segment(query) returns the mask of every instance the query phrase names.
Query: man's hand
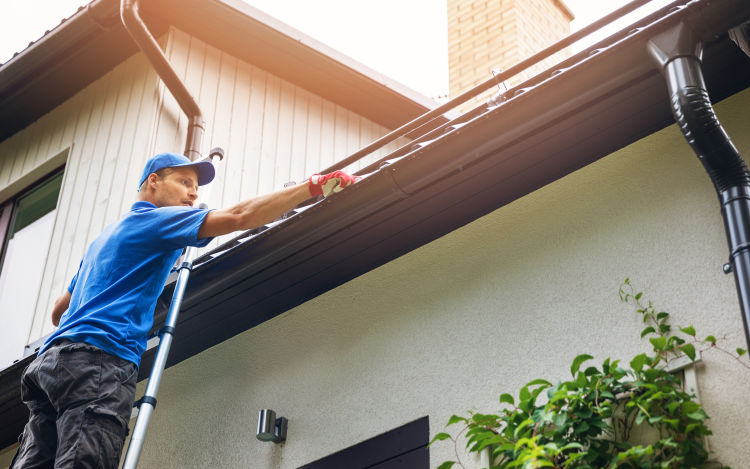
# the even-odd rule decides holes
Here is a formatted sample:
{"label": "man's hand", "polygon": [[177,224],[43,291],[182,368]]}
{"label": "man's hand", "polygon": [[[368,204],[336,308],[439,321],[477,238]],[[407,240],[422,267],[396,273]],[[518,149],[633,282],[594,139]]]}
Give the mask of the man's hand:
{"label": "man's hand", "polygon": [[356,182],[361,178],[350,175],[341,171],[336,171],[325,175],[317,174],[313,174],[310,178],[308,184],[309,191],[312,196],[318,196],[322,195],[325,197],[342,190],[346,187]]}
{"label": "man's hand", "polygon": [[218,236],[241,230],[246,230],[261,226],[274,220],[312,196],[322,195],[327,196],[340,191],[362,178],[339,171],[324,175],[316,174],[309,179],[307,186],[303,183],[269,194],[258,196],[241,202],[229,208],[211,211],[206,216],[198,232],[198,239]]}

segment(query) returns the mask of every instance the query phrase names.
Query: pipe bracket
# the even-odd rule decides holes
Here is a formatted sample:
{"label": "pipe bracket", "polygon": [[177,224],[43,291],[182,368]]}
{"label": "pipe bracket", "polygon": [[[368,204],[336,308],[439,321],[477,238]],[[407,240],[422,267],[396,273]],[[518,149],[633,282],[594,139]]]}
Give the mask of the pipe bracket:
{"label": "pipe bracket", "polygon": [[405,199],[410,197],[414,195],[406,191],[399,185],[395,178],[395,170],[391,168],[386,168],[391,165],[388,163],[384,163],[380,168],[385,175],[386,173],[388,178],[391,183],[391,188],[393,192],[397,194],[400,198]]}

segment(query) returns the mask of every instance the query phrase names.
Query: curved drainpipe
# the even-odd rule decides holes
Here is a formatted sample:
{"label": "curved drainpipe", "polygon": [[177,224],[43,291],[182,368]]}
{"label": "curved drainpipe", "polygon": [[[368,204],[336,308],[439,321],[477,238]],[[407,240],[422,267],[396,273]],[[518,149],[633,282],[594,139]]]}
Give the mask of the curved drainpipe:
{"label": "curved drainpipe", "polygon": [[205,127],[205,123],[199,106],[169,63],[166,57],[140,17],[138,0],[122,0],[120,4],[120,14],[124,27],[140,49],[145,55],[159,76],[176,100],[181,108],[188,118],[187,136],[184,154],[191,160],[199,159],[201,155],[201,143]]}
{"label": "curved drainpipe", "polygon": [[682,23],[652,39],[648,44],[649,53],[656,62],[667,81],[673,114],[683,134],[703,165],[712,180],[720,201],[730,252],[729,262],[725,267],[726,274],[733,271],[744,323],[746,340],[750,344],[750,238],[750,173],[742,157],[717,119],[707,92],[701,69],[702,43],[696,32],[686,24]]}

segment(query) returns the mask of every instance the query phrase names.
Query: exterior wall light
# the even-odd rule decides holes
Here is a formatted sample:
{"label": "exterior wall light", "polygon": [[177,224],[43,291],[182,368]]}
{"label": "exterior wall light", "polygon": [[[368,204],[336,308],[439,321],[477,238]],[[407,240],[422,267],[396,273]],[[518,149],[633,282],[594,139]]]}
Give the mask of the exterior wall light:
{"label": "exterior wall light", "polygon": [[287,428],[288,420],[284,417],[276,418],[276,412],[270,409],[261,409],[259,413],[257,432],[256,436],[258,440],[266,442],[280,443],[286,440]]}

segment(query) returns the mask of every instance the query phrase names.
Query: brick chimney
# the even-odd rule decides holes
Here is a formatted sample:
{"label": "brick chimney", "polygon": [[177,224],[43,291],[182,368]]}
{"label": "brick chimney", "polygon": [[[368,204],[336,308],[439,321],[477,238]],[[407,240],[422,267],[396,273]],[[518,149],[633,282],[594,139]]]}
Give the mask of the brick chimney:
{"label": "brick chimney", "polygon": [[[449,73],[450,98],[456,96],[490,77],[492,68],[505,70],[568,35],[570,30],[570,23],[575,17],[562,0],[447,0]],[[541,63],[535,68],[508,82],[509,87],[515,85],[567,57],[570,52],[562,51]]]}

